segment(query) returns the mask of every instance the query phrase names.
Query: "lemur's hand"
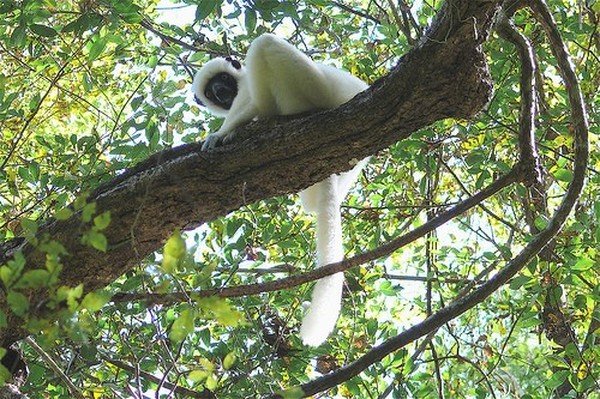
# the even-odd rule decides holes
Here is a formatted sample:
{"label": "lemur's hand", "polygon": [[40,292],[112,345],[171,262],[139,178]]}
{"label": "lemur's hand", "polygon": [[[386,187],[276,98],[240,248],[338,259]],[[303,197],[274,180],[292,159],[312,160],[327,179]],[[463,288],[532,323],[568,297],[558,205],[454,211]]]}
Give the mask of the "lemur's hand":
{"label": "lemur's hand", "polygon": [[232,140],[233,136],[230,131],[218,131],[218,132],[208,135],[204,142],[202,146],[202,151],[209,151],[222,144],[228,143]]}

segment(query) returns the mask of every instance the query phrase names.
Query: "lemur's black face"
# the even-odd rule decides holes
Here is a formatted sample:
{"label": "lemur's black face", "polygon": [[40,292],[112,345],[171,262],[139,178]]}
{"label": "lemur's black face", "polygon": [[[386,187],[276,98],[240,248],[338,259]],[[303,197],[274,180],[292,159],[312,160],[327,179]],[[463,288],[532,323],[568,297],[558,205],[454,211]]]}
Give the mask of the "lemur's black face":
{"label": "lemur's black face", "polygon": [[225,72],[221,72],[210,79],[205,87],[204,96],[216,105],[224,109],[229,110],[238,92],[237,80],[231,75]]}

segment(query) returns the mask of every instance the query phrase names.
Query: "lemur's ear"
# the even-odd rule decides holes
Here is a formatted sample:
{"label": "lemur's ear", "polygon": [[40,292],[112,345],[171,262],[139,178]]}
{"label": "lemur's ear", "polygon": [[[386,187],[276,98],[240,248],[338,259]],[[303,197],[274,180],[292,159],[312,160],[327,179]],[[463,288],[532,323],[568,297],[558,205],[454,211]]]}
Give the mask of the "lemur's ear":
{"label": "lemur's ear", "polygon": [[233,59],[232,57],[228,56],[229,57],[225,57],[225,60],[229,62],[235,69],[241,69],[241,63],[237,60]]}

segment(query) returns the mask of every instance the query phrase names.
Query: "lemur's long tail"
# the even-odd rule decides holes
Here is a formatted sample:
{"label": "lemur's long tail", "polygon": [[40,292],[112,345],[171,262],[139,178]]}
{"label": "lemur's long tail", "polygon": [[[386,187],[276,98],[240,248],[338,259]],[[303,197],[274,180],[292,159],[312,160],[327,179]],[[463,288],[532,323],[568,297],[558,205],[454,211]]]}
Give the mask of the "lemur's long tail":
{"label": "lemur's long tail", "polygon": [[[317,267],[340,261],[344,259],[340,206],[340,199],[337,190],[339,176],[332,176],[319,184],[316,207],[308,210],[316,213],[316,227]],[[311,305],[303,320],[300,332],[301,337],[305,345],[318,346],[323,342],[333,330],[339,315],[341,307],[341,302],[344,279],[343,273],[338,273],[318,280],[313,290]]]}

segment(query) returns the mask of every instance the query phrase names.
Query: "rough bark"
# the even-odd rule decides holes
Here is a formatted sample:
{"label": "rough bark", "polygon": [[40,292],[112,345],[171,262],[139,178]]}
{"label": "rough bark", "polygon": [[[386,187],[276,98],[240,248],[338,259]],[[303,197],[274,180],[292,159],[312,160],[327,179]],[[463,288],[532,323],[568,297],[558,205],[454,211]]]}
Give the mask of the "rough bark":
{"label": "rough bark", "polygon": [[[40,228],[39,237],[47,236],[62,243],[70,255],[62,258],[61,284],[71,286],[83,283],[86,291],[104,287],[158,248],[174,229],[190,229],[258,200],[298,191],[334,173],[350,169],[353,161],[375,153],[408,136],[413,132],[438,120],[450,117],[467,118],[481,110],[491,96],[492,86],[481,45],[486,40],[500,1],[453,0],[444,4],[432,26],[419,46],[404,56],[390,73],[348,103],[336,109],[298,117],[255,122],[239,129],[237,142],[209,152],[203,152],[199,143],[186,145],[160,152],[95,190],[88,199],[96,202],[98,212],[111,210],[111,225],[104,231],[109,243],[108,251],[103,253],[81,244],[81,235],[87,228],[77,214],[67,221],[50,221]],[[0,246],[0,264],[10,258],[16,250],[21,250],[26,257],[28,269],[44,267],[45,254],[21,239]],[[24,337],[21,320],[7,311],[5,299],[0,299],[0,306],[9,316],[8,327],[0,331],[0,341],[5,345]],[[31,307],[47,317],[49,311],[44,307],[45,291],[30,294]]]}

